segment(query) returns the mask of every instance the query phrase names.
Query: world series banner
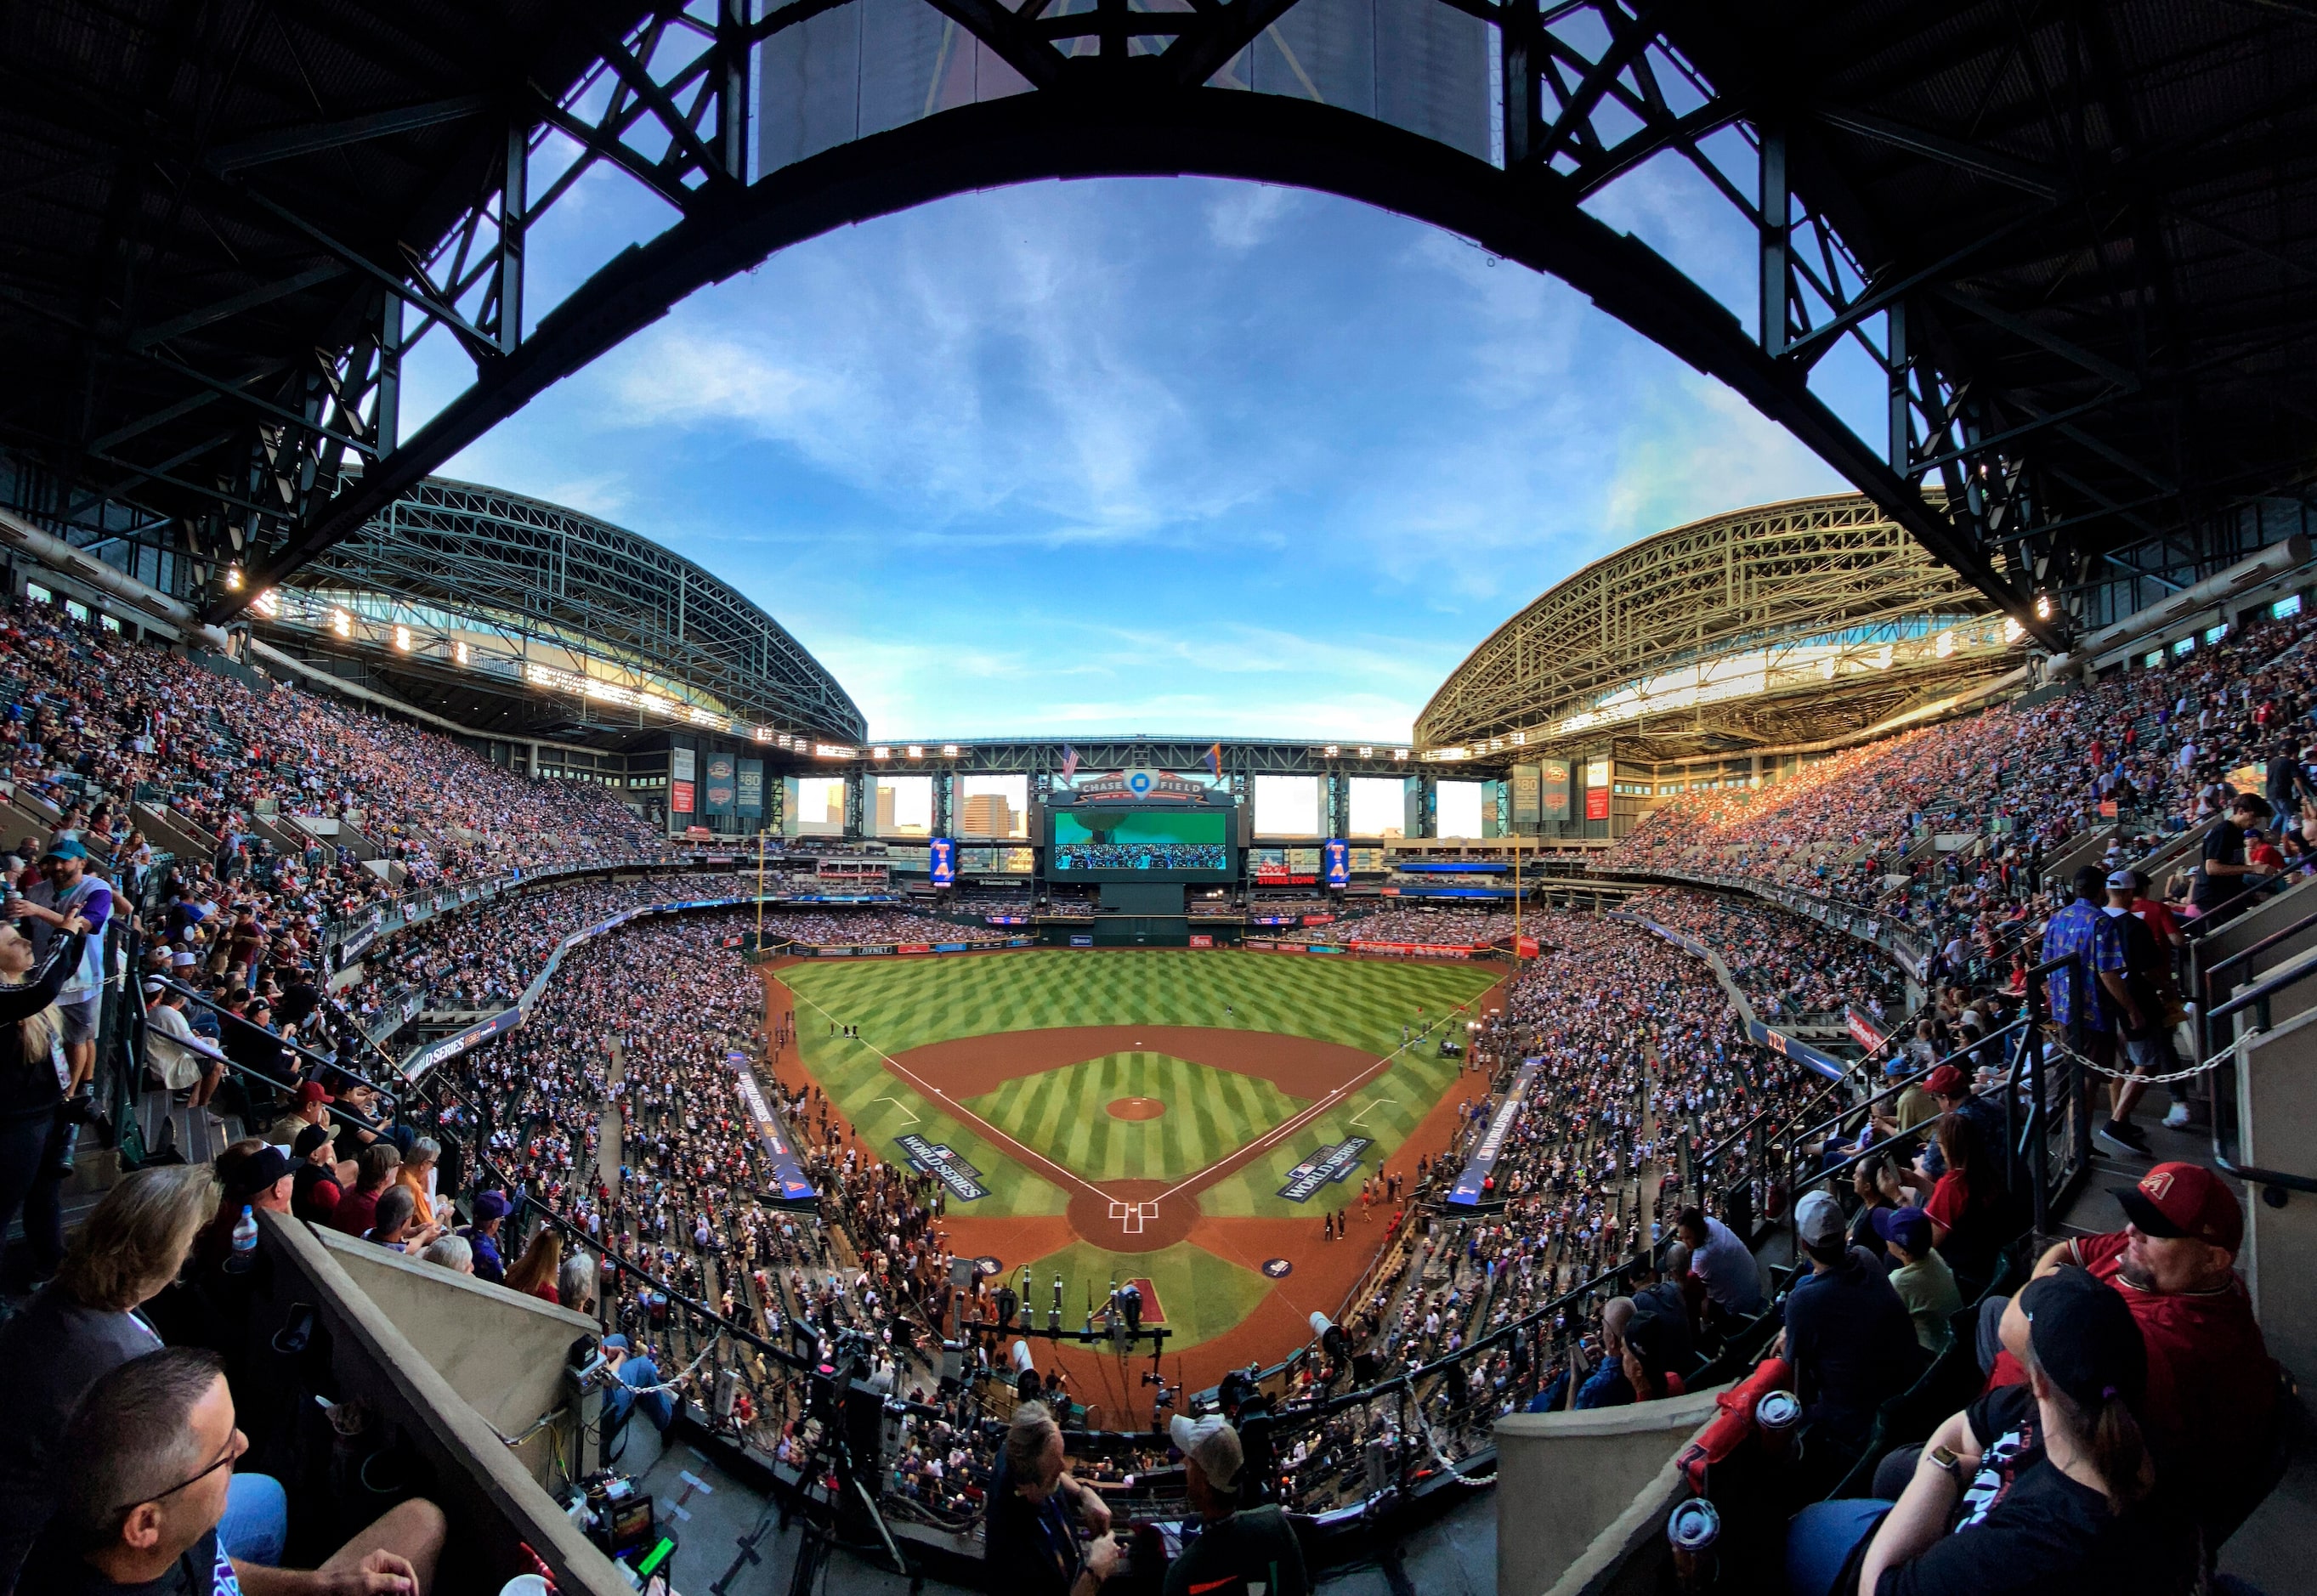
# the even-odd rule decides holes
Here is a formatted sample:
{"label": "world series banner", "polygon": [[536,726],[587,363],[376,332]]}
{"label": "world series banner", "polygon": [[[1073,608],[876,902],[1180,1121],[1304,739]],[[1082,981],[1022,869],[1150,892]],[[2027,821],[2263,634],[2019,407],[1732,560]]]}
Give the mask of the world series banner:
{"label": "world series banner", "polygon": [[1516,1073],[1515,1083],[1491,1119],[1488,1130],[1477,1145],[1446,1199],[1449,1203],[1474,1207],[1481,1201],[1485,1186],[1531,1085],[1540,1070],[1543,1059],[1525,1059]]}
{"label": "world series banner", "polygon": [[980,1172],[945,1145],[930,1143],[921,1136],[912,1133],[896,1138],[908,1164],[921,1173],[929,1173],[941,1181],[960,1201],[971,1201],[987,1195],[987,1189],[980,1181]]}
{"label": "world series banner", "polygon": [[1359,1165],[1363,1152],[1373,1144],[1371,1138],[1355,1137],[1317,1153],[1291,1170],[1286,1181],[1277,1195],[1300,1204],[1306,1201],[1328,1183],[1345,1181]]}

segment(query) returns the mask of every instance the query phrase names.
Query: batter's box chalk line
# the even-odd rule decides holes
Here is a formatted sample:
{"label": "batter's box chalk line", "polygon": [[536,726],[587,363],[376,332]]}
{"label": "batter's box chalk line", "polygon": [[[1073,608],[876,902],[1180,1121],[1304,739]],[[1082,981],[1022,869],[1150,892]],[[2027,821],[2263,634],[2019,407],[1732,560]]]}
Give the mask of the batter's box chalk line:
{"label": "batter's box chalk line", "polygon": [[1146,1224],[1157,1220],[1158,1204],[1156,1200],[1137,1202],[1113,1199],[1109,1203],[1109,1217],[1122,1225],[1123,1235],[1138,1235],[1143,1233]]}

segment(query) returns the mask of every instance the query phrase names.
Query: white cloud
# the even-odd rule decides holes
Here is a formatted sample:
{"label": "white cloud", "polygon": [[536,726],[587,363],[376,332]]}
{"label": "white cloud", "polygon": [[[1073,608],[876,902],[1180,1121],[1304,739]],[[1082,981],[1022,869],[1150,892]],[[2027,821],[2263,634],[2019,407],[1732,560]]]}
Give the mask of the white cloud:
{"label": "white cloud", "polygon": [[1301,195],[1294,189],[1266,184],[1233,184],[1221,187],[1206,206],[1207,235],[1218,248],[1235,253],[1244,253],[1271,240],[1275,224],[1293,209]]}

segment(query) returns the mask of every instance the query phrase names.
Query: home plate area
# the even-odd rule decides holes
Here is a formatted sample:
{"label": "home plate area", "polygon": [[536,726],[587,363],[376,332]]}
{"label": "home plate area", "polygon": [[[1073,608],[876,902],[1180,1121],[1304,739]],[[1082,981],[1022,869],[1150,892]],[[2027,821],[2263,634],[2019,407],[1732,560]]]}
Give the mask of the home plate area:
{"label": "home plate area", "polygon": [[1113,1199],[1109,1200],[1109,1216],[1112,1221],[1119,1225],[1123,1235],[1141,1235],[1147,1222],[1156,1222],[1159,1205],[1155,1201],[1135,1201]]}

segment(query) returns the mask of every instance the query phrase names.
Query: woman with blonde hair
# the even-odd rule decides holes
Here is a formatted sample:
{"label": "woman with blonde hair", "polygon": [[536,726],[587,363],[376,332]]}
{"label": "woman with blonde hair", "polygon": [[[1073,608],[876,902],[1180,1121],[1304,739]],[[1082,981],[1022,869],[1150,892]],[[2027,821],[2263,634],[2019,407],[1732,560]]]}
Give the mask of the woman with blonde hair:
{"label": "woman with blonde hair", "polygon": [[507,1270],[502,1283],[508,1288],[538,1297],[550,1304],[559,1304],[559,1279],[562,1262],[562,1237],[551,1223],[542,1221],[517,1262]]}
{"label": "woman with blonde hair", "polygon": [[[9,1423],[0,1427],[0,1589],[10,1585],[27,1550],[54,1511],[55,1449],[75,1408],[88,1389],[119,1365],[160,1349],[161,1340],[137,1310],[174,1282],[183,1269],[194,1239],[219,1203],[219,1180],[209,1164],[148,1167],[126,1176],[107,1193],[78,1230],[54,1279],[0,1329],[0,1357],[10,1372]],[[259,1475],[235,1485],[240,1511],[271,1521],[264,1498],[280,1498],[280,1487]],[[264,1539],[244,1544],[264,1550]]]}
{"label": "woman with blonde hair", "polygon": [[49,940],[45,957],[36,958],[33,945],[15,924],[0,920],[0,1235],[22,1208],[36,1276],[49,1273],[65,1253],[58,1190],[62,1182],[68,1126],[62,1077],[58,1071],[60,1021],[54,1005],[58,992],[80,967],[87,923],[74,914]]}

